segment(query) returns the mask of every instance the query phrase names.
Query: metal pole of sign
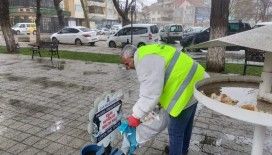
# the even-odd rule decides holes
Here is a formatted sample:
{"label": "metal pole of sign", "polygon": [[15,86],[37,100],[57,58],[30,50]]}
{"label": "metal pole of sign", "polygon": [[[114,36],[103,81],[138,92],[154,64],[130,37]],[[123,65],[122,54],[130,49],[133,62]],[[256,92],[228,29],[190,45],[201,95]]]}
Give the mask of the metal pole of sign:
{"label": "metal pole of sign", "polygon": [[133,14],[131,9],[131,42],[130,40],[132,46],[133,43]]}

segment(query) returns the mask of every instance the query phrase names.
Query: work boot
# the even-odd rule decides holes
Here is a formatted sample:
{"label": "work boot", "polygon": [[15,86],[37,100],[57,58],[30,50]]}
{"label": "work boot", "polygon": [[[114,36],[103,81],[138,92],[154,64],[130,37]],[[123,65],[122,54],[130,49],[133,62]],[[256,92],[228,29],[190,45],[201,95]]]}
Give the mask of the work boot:
{"label": "work boot", "polygon": [[[164,153],[167,155],[169,155],[169,146],[167,146],[169,145],[165,146]],[[187,152],[182,154],[183,155],[188,155],[188,150]]]}
{"label": "work boot", "polygon": [[167,146],[169,145],[165,146],[164,152],[168,155],[169,153],[169,146]]}

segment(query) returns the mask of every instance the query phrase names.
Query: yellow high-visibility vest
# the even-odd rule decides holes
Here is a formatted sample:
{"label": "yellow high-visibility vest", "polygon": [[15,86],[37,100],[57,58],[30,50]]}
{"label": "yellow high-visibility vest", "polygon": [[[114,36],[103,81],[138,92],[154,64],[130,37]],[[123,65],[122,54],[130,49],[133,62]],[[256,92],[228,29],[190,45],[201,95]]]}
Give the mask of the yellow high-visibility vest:
{"label": "yellow high-visibility vest", "polygon": [[190,101],[193,96],[194,88],[196,83],[204,78],[205,70],[203,67],[196,62],[189,56],[183,52],[179,52],[173,47],[168,45],[154,44],[143,46],[139,48],[137,53],[138,61],[141,61],[146,55],[155,54],[160,56],[164,59],[165,63],[165,73],[164,86],[163,91],[160,97],[160,103],[161,107],[167,111],[171,116],[176,117],[178,116]]}

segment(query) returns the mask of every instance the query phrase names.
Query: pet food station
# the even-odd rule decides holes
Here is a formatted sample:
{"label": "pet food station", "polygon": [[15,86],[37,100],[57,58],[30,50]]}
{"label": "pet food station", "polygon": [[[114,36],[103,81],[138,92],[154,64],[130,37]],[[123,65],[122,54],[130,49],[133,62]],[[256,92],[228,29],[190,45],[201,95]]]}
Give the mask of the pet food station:
{"label": "pet food station", "polygon": [[[266,127],[272,127],[272,95],[271,91],[272,85],[272,48],[271,37],[268,35],[271,35],[272,26],[270,27],[261,28],[254,30],[249,30],[253,32],[247,32],[221,38],[197,45],[193,48],[207,47],[226,46],[237,45],[257,49],[256,52],[259,50],[265,51],[265,58],[264,65],[261,77],[241,76],[232,76],[234,75],[215,77],[206,79],[199,82],[196,86],[194,95],[197,100],[208,108],[214,111],[232,118],[250,123],[255,126],[253,140],[251,155],[261,155],[263,152],[263,146],[264,146]],[[209,87],[214,87],[212,86],[217,86],[217,92],[220,91],[239,101],[244,100],[256,105],[258,109],[257,111],[253,111],[241,108],[237,105],[233,106],[234,105],[225,104],[217,100],[210,98],[210,96],[206,94],[205,89],[210,90]],[[258,39],[262,39],[260,41],[258,44]],[[251,40],[249,37],[251,34]],[[241,94],[239,95],[239,90]]]}

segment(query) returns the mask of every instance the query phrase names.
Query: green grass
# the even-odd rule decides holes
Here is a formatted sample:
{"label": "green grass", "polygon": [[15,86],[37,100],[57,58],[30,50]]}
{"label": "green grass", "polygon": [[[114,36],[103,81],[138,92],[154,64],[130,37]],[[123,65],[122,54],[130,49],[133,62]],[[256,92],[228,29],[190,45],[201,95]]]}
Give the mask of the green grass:
{"label": "green grass", "polygon": [[[229,74],[241,74],[242,76],[243,72],[244,66],[243,64],[234,64],[230,63],[225,65],[225,71],[222,73]],[[247,75],[256,76],[260,76],[262,72],[262,67],[254,66],[248,66],[247,69],[246,75],[247,73]],[[205,68],[206,66],[205,62],[201,62],[200,64]]]}
{"label": "green grass", "polygon": [[[111,63],[120,63],[120,57],[119,55],[109,54],[101,54],[93,53],[81,52],[63,51],[59,51],[60,57],[60,58],[65,59],[75,60],[88,61],[96,62]],[[240,64],[226,64],[224,73],[241,74],[243,73],[243,69],[244,65]],[[262,67],[250,66],[248,66],[247,73],[247,75],[260,76],[262,71]],[[20,50],[20,54],[27,55],[31,55],[32,52],[30,48],[21,48]],[[50,53],[47,51],[41,51],[42,57],[50,57]],[[6,51],[5,47],[1,46],[0,47],[0,53],[4,53],[4,51]],[[205,68],[205,62],[201,62],[201,63]]]}
{"label": "green grass", "polygon": [[[120,63],[120,57],[119,55],[109,54],[100,54],[94,53],[80,52],[64,51],[60,50],[59,52],[60,58],[65,59],[75,60],[88,61],[96,62],[111,63]],[[31,49],[29,48],[20,48],[20,54],[25,55],[31,55],[32,53]],[[49,57],[51,56],[48,50],[41,50],[41,53],[42,57]],[[5,47],[0,47],[0,53],[4,53],[5,49]],[[38,56],[37,54],[36,56]]]}

